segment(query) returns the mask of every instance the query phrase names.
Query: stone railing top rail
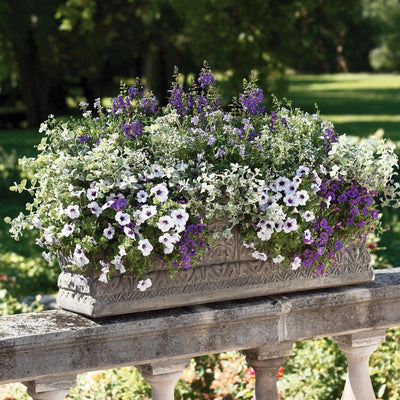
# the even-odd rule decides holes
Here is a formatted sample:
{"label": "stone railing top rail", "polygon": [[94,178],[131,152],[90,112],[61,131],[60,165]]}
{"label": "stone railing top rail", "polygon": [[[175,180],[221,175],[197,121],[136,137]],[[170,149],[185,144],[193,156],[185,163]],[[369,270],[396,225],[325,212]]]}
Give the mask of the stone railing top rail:
{"label": "stone railing top rail", "polygon": [[0,317],[0,383],[29,380],[52,375],[81,372],[127,365],[143,366],[156,363],[162,365],[200,355],[235,350],[250,349],[268,344],[290,342],[325,336],[337,336],[391,327],[400,325],[400,268],[377,271],[375,281],[367,284],[260,298],[186,307],[160,311],[131,314],[123,316],[92,319],[69,312],[59,310]]}

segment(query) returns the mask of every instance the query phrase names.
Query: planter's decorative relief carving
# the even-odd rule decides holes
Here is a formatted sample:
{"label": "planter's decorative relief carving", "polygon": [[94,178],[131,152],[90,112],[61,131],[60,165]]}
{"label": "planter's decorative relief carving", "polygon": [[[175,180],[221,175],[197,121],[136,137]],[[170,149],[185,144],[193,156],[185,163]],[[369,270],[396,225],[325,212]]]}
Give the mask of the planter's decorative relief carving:
{"label": "planter's decorative relief carving", "polygon": [[172,280],[169,276],[167,266],[161,262],[155,263],[154,268],[146,277],[152,279],[152,286],[143,293],[136,288],[137,282],[129,276],[114,275],[107,284],[98,281],[99,272],[94,272],[85,279],[68,267],[68,259],[60,257],[61,272],[58,282],[59,287],[58,304],[63,308],[93,316],[101,316],[211,302],[222,301],[334,286],[366,282],[372,280],[374,275],[370,264],[370,254],[363,244],[356,244],[340,254],[335,266],[329,268],[324,276],[316,276],[312,270],[303,267],[293,271],[269,259],[265,262],[254,260],[249,250],[244,248],[239,234],[228,240],[220,239],[210,251],[206,253],[200,265],[187,270],[181,270]]}

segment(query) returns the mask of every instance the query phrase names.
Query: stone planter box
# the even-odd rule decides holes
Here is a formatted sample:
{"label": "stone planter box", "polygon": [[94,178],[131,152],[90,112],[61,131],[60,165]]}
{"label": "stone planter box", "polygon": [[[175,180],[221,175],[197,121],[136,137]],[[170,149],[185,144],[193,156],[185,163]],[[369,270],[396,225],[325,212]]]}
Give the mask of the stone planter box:
{"label": "stone planter box", "polygon": [[152,286],[143,293],[136,288],[137,281],[128,276],[113,275],[108,284],[97,281],[99,273],[94,271],[84,279],[69,267],[67,259],[60,257],[61,273],[58,280],[59,291],[56,302],[61,308],[92,317],[99,317],[214,302],[247,298],[299,291],[362,283],[374,280],[374,272],[370,264],[370,254],[362,243],[349,247],[346,252],[341,252],[336,265],[328,269],[324,276],[316,276],[312,270],[302,267],[295,271],[269,260],[264,262],[256,260],[251,256],[251,251],[243,247],[240,235],[236,234],[228,240],[221,239],[216,242],[211,250],[207,252],[199,265],[187,270],[182,270],[171,280],[166,265],[160,262],[154,264],[153,270],[144,277],[152,279]]}

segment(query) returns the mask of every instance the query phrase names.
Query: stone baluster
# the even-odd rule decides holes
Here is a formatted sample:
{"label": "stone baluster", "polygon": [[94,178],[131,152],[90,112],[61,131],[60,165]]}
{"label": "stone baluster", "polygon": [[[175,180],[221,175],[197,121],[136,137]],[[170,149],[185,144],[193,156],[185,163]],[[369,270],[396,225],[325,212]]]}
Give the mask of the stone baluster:
{"label": "stone baluster", "polygon": [[242,351],[242,353],[246,355],[246,360],[249,366],[253,368],[255,372],[255,395],[254,400],[278,400],[277,379],[277,373],[279,369],[286,361],[288,357],[293,352],[293,342],[278,342],[276,343],[269,343],[257,348]]}
{"label": "stone baluster", "polygon": [[22,382],[27,388],[27,392],[30,397],[34,400],[64,400],[69,393],[71,388],[76,385],[76,374],[66,374],[68,375],[52,376],[30,381]]}
{"label": "stone baluster", "polygon": [[143,378],[150,384],[152,391],[152,400],[174,400],[174,389],[177,382],[182,376],[184,370],[189,368],[190,364],[190,360],[185,359],[185,360],[174,360],[152,364],[151,365],[139,366],[141,370]]}
{"label": "stone baluster", "polygon": [[334,340],[338,343],[339,347],[347,357],[348,365],[347,375],[342,400],[376,400],[369,374],[369,360],[370,356],[377,348],[379,344],[385,342],[385,330],[377,330],[375,331],[360,332],[341,336],[334,337]]}

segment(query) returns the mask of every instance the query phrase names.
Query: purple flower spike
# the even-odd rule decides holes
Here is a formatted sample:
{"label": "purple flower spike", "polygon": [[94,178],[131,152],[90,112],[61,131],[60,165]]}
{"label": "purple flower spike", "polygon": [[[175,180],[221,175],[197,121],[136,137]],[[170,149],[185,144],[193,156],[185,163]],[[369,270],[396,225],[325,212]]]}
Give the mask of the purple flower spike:
{"label": "purple flower spike", "polygon": [[198,82],[199,82],[201,89],[204,89],[216,82],[214,77],[211,73],[207,73],[203,72],[199,74]]}

